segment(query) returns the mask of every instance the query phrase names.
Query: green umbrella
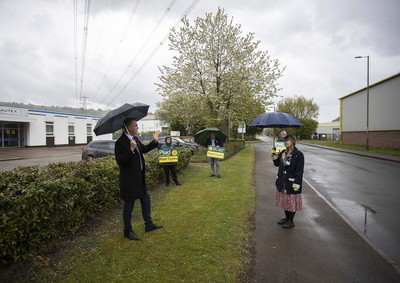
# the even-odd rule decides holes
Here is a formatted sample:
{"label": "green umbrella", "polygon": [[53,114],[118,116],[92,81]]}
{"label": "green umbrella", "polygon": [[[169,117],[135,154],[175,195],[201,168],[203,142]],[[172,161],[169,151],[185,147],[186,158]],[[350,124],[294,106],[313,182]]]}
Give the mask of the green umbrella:
{"label": "green umbrella", "polygon": [[194,141],[199,144],[205,146],[206,141],[209,137],[210,139],[210,135],[212,132],[223,142],[225,142],[226,138],[226,135],[217,128],[206,128],[198,132],[194,135]]}

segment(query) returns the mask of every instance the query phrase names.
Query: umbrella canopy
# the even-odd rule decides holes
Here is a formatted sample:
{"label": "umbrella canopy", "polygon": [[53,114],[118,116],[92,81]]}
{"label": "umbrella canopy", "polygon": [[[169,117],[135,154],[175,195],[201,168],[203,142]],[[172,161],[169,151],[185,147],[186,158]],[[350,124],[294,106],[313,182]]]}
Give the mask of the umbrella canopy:
{"label": "umbrella canopy", "polygon": [[112,133],[120,129],[122,129],[124,120],[128,118],[136,119],[137,121],[141,119],[146,116],[148,111],[149,105],[137,102],[130,104],[126,103],[120,107],[113,110],[108,113],[98,121],[94,129],[94,132],[97,136],[105,134]]}
{"label": "umbrella canopy", "polygon": [[226,138],[226,135],[217,128],[206,128],[198,132],[194,135],[194,141],[199,144],[204,146],[205,144],[207,139],[211,137],[210,136],[211,132],[215,133],[216,137],[217,137],[223,142],[225,142]]}
{"label": "umbrella canopy", "polygon": [[264,113],[260,115],[253,120],[250,125],[251,127],[266,128],[277,128],[298,127],[302,127],[303,125],[299,120],[290,114],[289,113],[279,112],[270,112],[268,113]]}

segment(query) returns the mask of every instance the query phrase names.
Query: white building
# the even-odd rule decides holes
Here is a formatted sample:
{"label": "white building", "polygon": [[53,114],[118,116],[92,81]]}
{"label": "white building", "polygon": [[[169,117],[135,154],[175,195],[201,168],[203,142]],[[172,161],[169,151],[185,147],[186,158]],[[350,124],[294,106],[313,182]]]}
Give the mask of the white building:
{"label": "white building", "polygon": [[44,146],[65,145],[86,144],[92,140],[99,139],[112,139],[112,134],[103,135],[98,137],[94,134],[93,130],[97,122],[102,117],[79,114],[66,113],[42,110],[19,108],[0,106],[0,147]]}
{"label": "white building", "polygon": [[323,140],[331,140],[338,141],[340,138],[340,123],[339,119],[329,122],[322,122],[318,124],[318,127],[316,131],[318,135],[318,139]]}
{"label": "white building", "polygon": [[154,132],[158,130],[161,132],[167,132],[170,125],[162,123],[160,120],[156,119],[155,115],[154,114],[150,114],[138,121],[139,131],[139,133],[143,133]]}

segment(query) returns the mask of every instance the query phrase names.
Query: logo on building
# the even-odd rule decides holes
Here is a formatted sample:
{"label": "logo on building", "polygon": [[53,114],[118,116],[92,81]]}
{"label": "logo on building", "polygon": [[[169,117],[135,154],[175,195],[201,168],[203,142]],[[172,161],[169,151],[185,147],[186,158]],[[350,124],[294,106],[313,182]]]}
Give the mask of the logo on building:
{"label": "logo on building", "polygon": [[10,107],[0,106],[0,116],[27,116],[27,111],[26,109],[14,108]]}

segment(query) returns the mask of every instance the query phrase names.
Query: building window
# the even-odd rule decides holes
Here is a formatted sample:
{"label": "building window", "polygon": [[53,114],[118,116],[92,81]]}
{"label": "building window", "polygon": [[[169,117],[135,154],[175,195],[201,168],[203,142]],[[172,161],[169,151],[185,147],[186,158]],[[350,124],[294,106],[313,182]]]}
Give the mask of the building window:
{"label": "building window", "polygon": [[68,136],[75,136],[74,130],[74,126],[73,125],[69,125],[68,128]]}
{"label": "building window", "polygon": [[54,123],[52,122],[46,122],[46,136],[54,136]]}
{"label": "building window", "polygon": [[91,124],[87,124],[87,136],[92,136],[92,125]]}

